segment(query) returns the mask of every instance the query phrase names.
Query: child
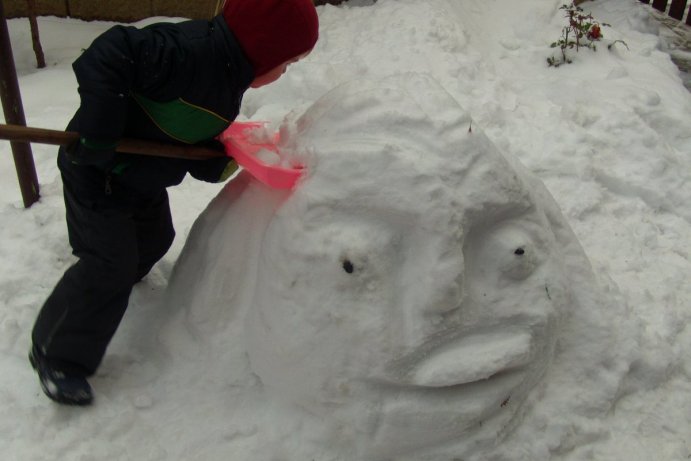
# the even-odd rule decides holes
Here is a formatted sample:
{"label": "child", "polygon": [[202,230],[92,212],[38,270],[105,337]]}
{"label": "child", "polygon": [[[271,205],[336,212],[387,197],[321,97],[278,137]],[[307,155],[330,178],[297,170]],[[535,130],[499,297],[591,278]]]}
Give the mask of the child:
{"label": "child", "polygon": [[39,376],[43,391],[51,399],[64,404],[88,405],[94,398],[87,377],[96,371],[126,309],[133,285],[145,276],[171,246],[174,235],[166,188],[180,183],[188,172],[195,178],[211,182],[224,181],[238,166],[223,155],[210,160],[186,160],[115,153],[114,148],[118,138],[128,137],[187,144],[209,144],[237,117],[244,92],[250,87],[257,88],[277,80],[288,66],[310,53],[318,38],[318,18],[312,0],[226,0],[222,14],[210,21],[201,20],[151,25],[142,29],[116,25],[96,39],[73,64],[82,103],[67,128],[80,133],[80,141],[59,151],[58,163],[63,179],[69,240],[78,261],[67,270],[39,312],[32,334],[33,345],[28,357]]}

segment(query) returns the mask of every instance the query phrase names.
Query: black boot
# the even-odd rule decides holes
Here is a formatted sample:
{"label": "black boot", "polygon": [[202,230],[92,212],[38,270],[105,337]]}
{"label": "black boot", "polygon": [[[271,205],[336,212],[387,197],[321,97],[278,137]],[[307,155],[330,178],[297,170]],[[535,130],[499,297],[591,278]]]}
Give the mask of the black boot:
{"label": "black boot", "polygon": [[32,366],[37,372],[40,380],[40,384],[43,391],[50,399],[62,404],[83,406],[91,404],[93,400],[93,395],[91,387],[84,376],[73,374],[68,374],[50,366],[48,362],[34,346],[29,353],[29,360]]}

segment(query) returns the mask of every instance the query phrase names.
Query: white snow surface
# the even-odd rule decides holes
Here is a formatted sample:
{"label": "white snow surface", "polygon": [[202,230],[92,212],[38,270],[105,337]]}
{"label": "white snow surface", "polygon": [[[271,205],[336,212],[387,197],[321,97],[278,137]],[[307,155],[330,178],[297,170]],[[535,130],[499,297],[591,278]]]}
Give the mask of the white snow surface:
{"label": "white snow surface", "polygon": [[[27,359],[31,327],[40,306],[73,259],[67,242],[60,179],[53,146],[32,145],[41,186],[41,201],[26,210],[22,205],[8,143],[1,143],[0,312],[0,403],[0,452],[10,460],[287,460],[343,461],[491,459],[502,460],[682,460],[691,457],[690,308],[691,242],[691,96],[661,44],[645,6],[634,0],[598,0],[582,6],[608,25],[598,51],[580,50],[572,64],[553,69],[545,64],[564,22],[560,1],[351,0],[348,5],[319,7],[321,39],[310,56],[295,65],[275,84],[245,94],[240,120],[265,120],[282,131],[283,149],[305,159],[309,174],[293,193],[266,189],[242,173],[224,186],[189,180],[169,191],[178,235],[171,251],[133,291],[130,308],[93,383],[97,401],[89,409],[61,408],[44,397]],[[27,20],[10,20],[9,25],[28,126],[63,129],[79,102],[70,63],[109,23],[40,18],[39,25],[48,68],[36,70]]]}

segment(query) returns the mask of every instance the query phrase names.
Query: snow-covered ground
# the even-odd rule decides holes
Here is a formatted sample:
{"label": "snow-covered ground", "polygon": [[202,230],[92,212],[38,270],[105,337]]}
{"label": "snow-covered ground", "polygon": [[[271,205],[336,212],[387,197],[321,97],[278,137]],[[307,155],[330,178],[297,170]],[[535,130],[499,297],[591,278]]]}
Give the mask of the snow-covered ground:
{"label": "snow-covered ground", "polygon": [[[350,1],[347,5],[319,7],[322,34],[314,52],[273,85],[246,93],[240,118],[269,121],[277,128],[288,114],[300,115],[334,87],[357,78],[377,80],[410,72],[427,73],[467,111],[478,134],[482,132],[510,159],[518,159],[551,193],[589,259],[599,283],[620,306],[629,306],[631,318],[622,315],[620,327],[603,324],[624,339],[605,355],[613,357],[611,373],[575,377],[572,382],[546,371],[544,379],[563,379],[528,398],[525,412],[518,412],[512,434],[505,439],[507,449],[490,450],[499,459],[683,460],[691,457],[691,328],[691,251],[691,98],[668,54],[664,53],[646,7],[635,0],[601,0],[581,5],[608,26],[597,52],[580,50],[572,64],[550,69],[545,62],[565,23],[560,1],[410,0]],[[171,296],[189,289],[192,295],[209,296],[176,273],[172,294],[166,291],[175,263],[196,219],[219,192],[224,191],[209,209],[217,214],[224,197],[233,197],[233,189],[189,180],[169,191],[178,235],[172,250],[133,292],[129,310],[97,376],[92,379],[97,401],[90,409],[59,408],[43,396],[27,360],[30,330],[39,307],[67,266],[74,261],[67,242],[60,183],[53,146],[32,146],[41,185],[41,201],[26,211],[22,206],[8,143],[0,143],[0,169],[0,351],[0,401],[4,410],[0,423],[0,451],[5,459],[20,460],[189,460],[359,460],[324,449],[311,453],[323,432],[306,430],[256,393],[240,393],[259,385],[248,369],[232,367],[247,348],[242,334],[227,335],[242,327],[224,310],[185,312]],[[11,20],[9,24],[28,126],[63,129],[79,102],[70,64],[93,38],[112,24],[40,17],[39,26],[48,68],[36,70],[27,21]],[[574,366],[605,365],[594,353],[610,343],[601,336],[587,334],[580,343],[571,334],[568,341]],[[184,255],[194,254],[194,242],[210,228],[202,223],[195,230]],[[253,283],[274,287],[268,271],[258,271]],[[218,252],[229,260],[219,266],[235,271],[242,258]],[[361,175],[360,167],[343,165],[341,175]],[[271,193],[256,205],[275,206]],[[255,211],[236,220],[261,218],[263,212]],[[481,452],[467,456],[486,460]]]}

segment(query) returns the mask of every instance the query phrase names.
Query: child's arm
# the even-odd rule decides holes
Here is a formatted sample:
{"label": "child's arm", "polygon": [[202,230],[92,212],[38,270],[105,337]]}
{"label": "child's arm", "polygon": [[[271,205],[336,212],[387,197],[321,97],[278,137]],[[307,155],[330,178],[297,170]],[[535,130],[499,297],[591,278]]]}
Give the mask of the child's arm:
{"label": "child's arm", "polygon": [[132,92],[140,91],[165,97],[166,93],[174,95],[188,84],[191,76],[189,56],[186,52],[184,40],[174,40],[174,34],[161,33],[153,29],[137,29],[133,27],[115,26],[97,38],[93,43],[72,65],[78,82],[81,101],[79,119],[79,131],[82,136],[99,143],[114,142],[122,136],[126,123],[128,100]]}
{"label": "child's arm", "polygon": [[[191,176],[199,180],[212,183],[221,182],[227,180],[238,168],[238,164],[230,157],[224,155],[220,157],[206,160],[194,160],[189,162],[188,170]],[[225,153],[226,151],[225,146],[220,142],[214,139],[205,142],[199,143],[197,145],[216,150]]]}

